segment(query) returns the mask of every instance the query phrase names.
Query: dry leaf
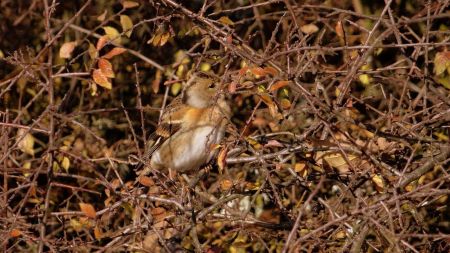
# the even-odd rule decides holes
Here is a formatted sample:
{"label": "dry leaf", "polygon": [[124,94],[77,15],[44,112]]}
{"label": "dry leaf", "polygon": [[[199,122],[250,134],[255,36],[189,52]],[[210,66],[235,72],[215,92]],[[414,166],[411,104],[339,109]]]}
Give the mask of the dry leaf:
{"label": "dry leaf", "polygon": [[231,82],[228,86],[228,92],[232,94],[236,92],[237,86],[237,82],[233,82],[235,81]]}
{"label": "dry leaf", "polygon": [[101,22],[103,22],[105,20],[107,12],[107,10],[105,10],[101,15],[97,17],[97,20]]}
{"label": "dry leaf", "polygon": [[139,3],[132,1],[123,1],[122,4],[123,8],[126,9],[134,8],[139,6]]}
{"label": "dry leaf", "polygon": [[126,33],[124,34],[129,38],[131,37],[132,31],[133,23],[130,17],[126,15],[120,15],[120,22],[122,27],[122,31]]}
{"label": "dry leaf", "polygon": [[80,208],[83,213],[88,217],[91,218],[95,218],[96,216],[96,211],[94,207],[90,204],[84,203],[79,203]]}
{"label": "dry leaf", "polygon": [[226,165],[226,160],[228,149],[229,148],[225,147],[219,152],[217,159],[217,163],[219,167],[219,173],[222,174],[224,169]]}
{"label": "dry leaf", "polygon": [[277,82],[269,88],[269,91],[275,91],[281,88],[289,85],[290,81],[279,81]]}
{"label": "dry leaf", "polygon": [[225,179],[226,180],[222,180],[220,183],[220,187],[222,191],[226,191],[230,190],[233,185],[233,182],[231,180]]}
{"label": "dry leaf", "polygon": [[139,183],[145,186],[149,187],[154,185],[154,181],[149,177],[145,176],[143,176],[139,178]]}
{"label": "dry leaf", "polygon": [[[326,152],[320,151],[316,153],[316,160],[322,160],[322,159],[328,163],[328,165],[336,169],[341,173],[347,173],[349,172],[350,166],[340,152]],[[358,158],[357,157],[357,156],[351,154],[347,154],[347,157],[350,162]]]}
{"label": "dry leaf", "polygon": [[384,183],[384,182],[383,178],[379,175],[373,175],[372,178],[371,178],[375,185],[378,192],[383,192],[385,188]]}
{"label": "dry leaf", "polygon": [[170,33],[168,32],[164,33],[161,36],[160,43],[159,41],[159,46],[164,46],[166,44],[170,37]]}
{"label": "dry leaf", "polygon": [[298,173],[303,171],[306,167],[306,164],[304,163],[296,163],[294,166],[294,171]]}
{"label": "dry leaf", "polygon": [[98,62],[98,66],[101,71],[105,77],[106,76],[108,78],[114,78],[115,76],[112,65],[108,60],[101,58],[100,58]]}
{"label": "dry leaf", "polygon": [[98,52],[94,45],[91,43],[89,43],[89,45],[88,52],[91,59],[96,59],[98,56]]}
{"label": "dry leaf", "polygon": [[100,37],[97,43],[96,47],[97,51],[101,50],[105,45],[108,41],[108,36],[104,35],[105,36]]}
{"label": "dry leaf", "polygon": [[280,104],[283,110],[286,110],[290,109],[292,105],[289,99],[285,98],[283,98],[280,100]]}
{"label": "dry leaf", "polygon": [[300,29],[303,33],[308,34],[316,33],[319,29],[316,25],[312,24],[306,24],[308,25],[304,25],[300,27]]}
{"label": "dry leaf", "polygon": [[247,72],[249,69],[249,67],[244,67],[240,69],[239,72],[239,76],[244,76]]}
{"label": "dry leaf", "polygon": [[155,78],[152,82],[151,86],[152,90],[156,95],[159,91],[162,75],[161,69],[160,71],[159,69],[156,71]]}
{"label": "dry leaf", "polygon": [[263,68],[259,67],[254,67],[256,68],[252,68],[251,67],[250,72],[255,75],[256,78],[258,78],[262,77],[266,75],[266,73]]}
{"label": "dry leaf", "polygon": [[112,85],[111,83],[108,79],[103,73],[100,69],[95,69],[93,72],[92,76],[95,83],[107,89],[112,89]]}
{"label": "dry leaf", "polygon": [[62,58],[66,59],[71,58],[72,53],[75,48],[77,44],[76,40],[71,42],[67,42],[62,45],[59,51],[59,56]]}
{"label": "dry leaf", "polygon": [[107,38],[115,43],[120,44],[121,44],[121,41],[120,34],[116,28],[109,26],[104,26],[106,27],[102,27],[102,28],[106,34]]}
{"label": "dry leaf", "polygon": [[65,156],[62,158],[61,165],[65,170],[67,173],[70,166],[70,161],[68,157]]}
{"label": "dry leaf", "polygon": [[338,36],[342,38],[344,37],[344,32],[343,28],[342,23],[341,21],[338,21],[335,27],[335,31]]}
{"label": "dry leaf", "polygon": [[17,139],[21,139],[19,143],[18,142],[18,147],[21,151],[25,153],[33,156],[34,154],[34,142],[35,142],[34,138],[30,133],[26,133],[27,131],[26,129],[22,129],[22,128],[18,130],[17,135]]}
{"label": "dry leaf", "polygon": [[226,16],[223,16],[219,18],[218,21],[223,24],[231,26],[235,25],[234,24],[234,22]]}
{"label": "dry leaf", "polygon": [[270,140],[263,146],[267,148],[270,147],[283,147],[285,146],[276,140]]}
{"label": "dry leaf", "polygon": [[103,236],[103,234],[101,230],[97,225],[94,229],[94,235],[97,240],[100,240]]}
{"label": "dry leaf", "polygon": [[450,52],[444,51],[445,52],[440,52],[436,53],[434,60],[434,71],[436,75],[440,75],[444,73],[450,66]]}
{"label": "dry leaf", "polygon": [[264,70],[264,72],[273,76],[277,75],[278,73],[278,72],[275,68],[271,67],[266,67],[262,69]]}
{"label": "dry leaf", "polygon": [[9,234],[11,237],[17,237],[21,235],[22,234],[20,230],[16,229],[12,229]]}
{"label": "dry leaf", "polygon": [[101,57],[105,59],[110,59],[127,51],[125,48],[116,47],[114,48],[106,54]]}

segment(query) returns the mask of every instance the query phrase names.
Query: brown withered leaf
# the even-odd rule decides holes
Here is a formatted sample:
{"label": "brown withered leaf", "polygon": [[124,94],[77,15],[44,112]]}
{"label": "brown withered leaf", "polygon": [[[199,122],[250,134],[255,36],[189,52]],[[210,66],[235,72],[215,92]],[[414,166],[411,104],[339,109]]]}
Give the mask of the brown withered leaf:
{"label": "brown withered leaf", "polygon": [[265,67],[263,68],[264,72],[273,76],[277,75],[278,73],[278,72],[275,68],[268,66],[270,67]]}
{"label": "brown withered leaf", "polygon": [[308,34],[316,33],[319,29],[316,25],[312,24],[306,24],[308,25],[304,25],[300,27],[300,29],[303,33]]}
{"label": "brown withered leaf", "polygon": [[266,73],[263,68],[259,67],[253,67],[255,68],[251,68],[250,71],[253,74],[258,78],[263,77],[267,74]]}
{"label": "brown withered leaf", "polygon": [[223,179],[225,180],[221,180],[220,183],[220,187],[222,191],[226,191],[230,190],[233,185],[233,182],[232,181],[228,179]]}
{"label": "brown withered leaf", "polygon": [[226,160],[228,149],[229,148],[225,147],[219,152],[217,159],[217,163],[219,167],[219,173],[222,174],[224,169],[226,165]]}
{"label": "brown withered leaf", "polygon": [[279,81],[272,85],[269,89],[269,91],[275,91],[281,88],[289,85],[290,81],[289,81],[283,80],[285,81]]}
{"label": "brown withered leaf", "polygon": [[9,234],[11,237],[17,237],[21,235],[22,233],[20,230],[16,229],[12,229]]}
{"label": "brown withered leaf", "polygon": [[116,47],[114,48],[106,54],[101,57],[105,59],[110,59],[127,51],[127,49],[119,47]]}
{"label": "brown withered leaf", "polygon": [[101,15],[97,17],[97,21],[103,22],[105,19],[107,14],[107,10],[105,10]]}
{"label": "brown withered leaf", "polygon": [[92,76],[95,83],[107,89],[112,89],[112,85],[111,83],[108,79],[103,73],[100,69],[95,69],[93,72]]}
{"label": "brown withered leaf", "polygon": [[122,4],[123,8],[126,9],[134,8],[139,6],[139,3],[138,2],[130,1],[123,1]]}
{"label": "brown withered leaf", "polygon": [[344,36],[344,32],[343,28],[342,23],[343,22],[339,21],[336,23],[335,30],[336,34],[340,37],[343,38]]}
{"label": "brown withered leaf", "polygon": [[108,36],[104,35],[105,36],[100,37],[98,41],[97,42],[96,47],[97,51],[101,50],[105,45],[108,41]]}
{"label": "brown withered leaf", "polygon": [[143,176],[139,178],[139,183],[145,186],[149,187],[154,185],[155,184],[153,180],[149,177],[145,176]]}
{"label": "brown withered leaf", "polygon": [[105,77],[106,76],[108,78],[114,78],[115,76],[112,65],[108,60],[101,58],[100,58],[98,62],[98,66],[101,71]]}
{"label": "brown withered leaf", "polygon": [[162,76],[162,74],[161,70],[157,69],[159,70],[156,71],[155,78],[152,82],[151,87],[153,92],[156,94],[159,92]]}
{"label": "brown withered leaf", "polygon": [[76,40],[71,42],[67,42],[62,45],[59,51],[59,56],[62,58],[66,59],[71,58],[73,50],[74,50],[77,44]]}
{"label": "brown withered leaf", "polygon": [[80,208],[83,213],[88,217],[91,218],[95,218],[96,216],[96,211],[94,207],[90,204],[84,203],[79,203]]}

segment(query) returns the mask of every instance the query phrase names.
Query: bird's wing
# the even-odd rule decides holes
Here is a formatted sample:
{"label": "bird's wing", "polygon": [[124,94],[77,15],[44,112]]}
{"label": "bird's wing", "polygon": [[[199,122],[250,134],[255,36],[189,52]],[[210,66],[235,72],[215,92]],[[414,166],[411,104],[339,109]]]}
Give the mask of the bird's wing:
{"label": "bird's wing", "polygon": [[187,107],[183,105],[181,96],[177,96],[179,97],[174,98],[170,104],[164,109],[164,113],[161,117],[160,123],[157,128],[147,139],[147,143],[143,157],[141,159],[140,163],[136,166],[136,170],[140,170],[148,164],[153,153],[160,147],[163,142],[175,133],[181,128],[182,119],[187,110]]}

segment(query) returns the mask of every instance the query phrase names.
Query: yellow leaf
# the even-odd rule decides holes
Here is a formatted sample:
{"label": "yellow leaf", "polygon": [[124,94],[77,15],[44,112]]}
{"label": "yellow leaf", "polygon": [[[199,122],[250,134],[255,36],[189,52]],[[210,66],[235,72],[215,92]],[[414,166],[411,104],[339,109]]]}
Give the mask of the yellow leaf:
{"label": "yellow leaf", "polygon": [[71,219],[70,222],[70,226],[77,232],[81,232],[82,228],[83,228],[83,224],[81,224],[78,220],[74,219]]}
{"label": "yellow leaf", "polygon": [[159,42],[159,46],[162,46],[166,44],[170,37],[170,33],[168,32],[164,33],[161,36],[161,38]]}
{"label": "yellow leaf", "polygon": [[98,56],[98,52],[94,45],[91,43],[89,43],[89,47],[88,52],[91,59],[96,59]]}
{"label": "yellow leaf", "polygon": [[358,76],[360,82],[365,85],[366,85],[366,86],[370,84],[370,78],[368,74],[361,74],[360,76],[359,74],[359,78]]}
{"label": "yellow leaf", "polygon": [[161,35],[162,34],[158,33],[154,35],[151,39],[147,41],[147,44],[152,44],[153,46],[157,46],[159,43],[161,39]]}
{"label": "yellow leaf", "polygon": [[281,104],[282,109],[287,110],[291,108],[291,104],[290,100],[286,98],[282,98],[280,101],[280,106]]}
{"label": "yellow leaf", "polygon": [[182,86],[180,82],[178,82],[171,85],[171,91],[172,95],[176,96],[181,90]]}
{"label": "yellow leaf", "polygon": [[130,17],[126,15],[120,15],[120,21],[122,28],[123,32],[125,32],[125,35],[129,38],[131,37],[132,31],[133,23]]}
{"label": "yellow leaf", "polygon": [[132,1],[123,1],[122,4],[123,8],[126,9],[134,8],[140,5],[139,4],[139,3]]}
{"label": "yellow leaf", "polygon": [[29,133],[25,133],[28,131],[24,129],[19,129],[17,133],[17,139],[21,139],[19,143],[18,142],[18,147],[21,151],[25,153],[33,156],[34,154],[34,141],[35,143],[34,137]]}
{"label": "yellow leaf", "polygon": [[201,71],[206,72],[210,70],[211,68],[211,64],[207,63],[201,63],[200,65],[200,69]]}
{"label": "yellow leaf", "polygon": [[110,81],[108,79],[103,73],[100,69],[95,69],[92,75],[94,82],[103,87],[107,89],[112,89],[112,85]]}
{"label": "yellow leaf", "polygon": [[94,207],[90,204],[84,203],[79,203],[80,208],[83,213],[88,217],[91,218],[95,218],[96,216],[96,211]]}
{"label": "yellow leaf", "polygon": [[306,24],[308,25],[304,25],[300,27],[300,29],[303,33],[308,34],[316,33],[319,29],[316,25],[312,24]]}
{"label": "yellow leaf", "polygon": [[109,26],[104,26],[103,29],[108,39],[114,42],[114,43],[121,44],[121,41],[120,34],[116,28]]}
{"label": "yellow leaf", "polygon": [[294,171],[298,173],[299,172],[303,171],[305,169],[306,165],[305,163],[296,163],[294,166]]}
{"label": "yellow leaf", "polygon": [[77,44],[77,42],[75,41],[71,42],[67,42],[62,45],[59,51],[59,56],[62,58],[66,59],[71,58],[72,53],[75,48]]}
{"label": "yellow leaf", "polygon": [[443,77],[439,77],[437,78],[437,82],[445,87],[445,88],[450,89],[450,75],[443,75]]}
{"label": "yellow leaf", "polygon": [[101,57],[105,59],[110,59],[127,51],[125,48],[116,47],[114,48],[106,54],[103,56]]}
{"label": "yellow leaf", "polygon": [[223,24],[226,25],[233,26],[234,24],[234,22],[226,16],[223,16],[219,18],[218,21]]}
{"label": "yellow leaf", "polygon": [[101,230],[97,225],[94,229],[94,235],[97,240],[98,240],[102,239],[103,235],[102,231]]}
{"label": "yellow leaf", "polygon": [[106,76],[108,78],[114,78],[115,76],[112,65],[108,60],[101,58],[100,58],[98,62],[98,66],[101,71],[105,77]]}
{"label": "yellow leaf", "polygon": [[434,60],[434,71],[436,75],[440,75],[444,73],[446,69],[450,66],[450,52],[445,51],[443,52],[437,52]]}
{"label": "yellow leaf", "polygon": [[70,166],[70,161],[68,157],[64,156],[61,163],[62,167],[64,168],[67,173]]}
{"label": "yellow leaf", "polygon": [[371,178],[375,185],[378,192],[383,192],[385,188],[384,183],[384,182],[383,178],[379,175],[373,175],[372,178]]}

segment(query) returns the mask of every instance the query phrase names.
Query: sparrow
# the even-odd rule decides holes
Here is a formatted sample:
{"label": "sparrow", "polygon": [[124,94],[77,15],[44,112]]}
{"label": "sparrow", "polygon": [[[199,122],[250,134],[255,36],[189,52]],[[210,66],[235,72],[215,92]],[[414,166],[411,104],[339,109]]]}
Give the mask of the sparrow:
{"label": "sparrow", "polygon": [[[166,108],[160,119],[160,123],[156,129],[155,133],[159,138],[148,151],[144,154],[144,170],[140,174],[146,174],[152,169],[160,170],[165,169],[171,169],[180,172],[196,170],[210,162],[218,150],[214,147],[220,143],[224,136],[227,124],[231,115],[231,110],[223,94],[218,93],[217,83],[210,78],[203,77],[199,74],[193,74],[191,78],[186,83],[184,92],[173,100]],[[149,161],[145,159],[151,156]]]}

